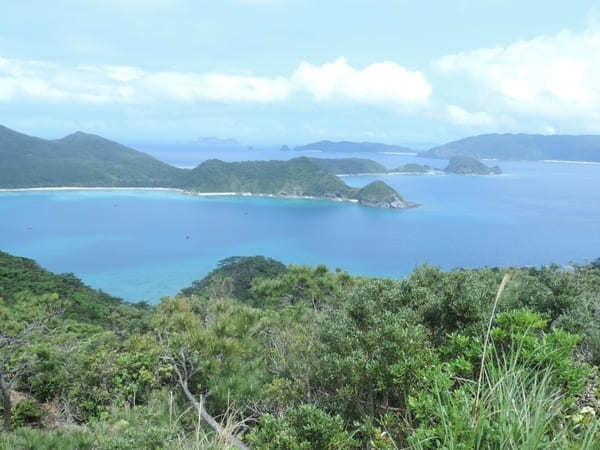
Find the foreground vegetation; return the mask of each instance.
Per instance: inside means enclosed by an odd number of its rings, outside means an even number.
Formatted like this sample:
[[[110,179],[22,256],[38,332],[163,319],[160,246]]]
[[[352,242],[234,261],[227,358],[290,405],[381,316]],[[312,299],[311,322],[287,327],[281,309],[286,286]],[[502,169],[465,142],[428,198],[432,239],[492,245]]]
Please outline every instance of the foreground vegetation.
[[[88,288],[71,275],[53,275],[30,261],[0,252],[0,373],[5,381],[11,377],[9,431],[0,435],[0,448],[177,448],[346,449],[451,448],[599,448],[600,434],[597,366],[600,361],[600,262],[565,270],[557,267],[441,271],[431,266],[419,267],[404,281],[358,277],[323,267],[287,266],[262,257],[226,259],[205,279],[153,307],[127,304]]]

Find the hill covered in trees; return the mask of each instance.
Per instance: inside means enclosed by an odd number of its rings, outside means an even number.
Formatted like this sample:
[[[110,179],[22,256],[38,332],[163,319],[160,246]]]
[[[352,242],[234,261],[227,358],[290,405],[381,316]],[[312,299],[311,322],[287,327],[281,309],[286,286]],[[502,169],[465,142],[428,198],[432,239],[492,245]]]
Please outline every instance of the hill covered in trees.
[[[350,167],[379,166],[374,162],[358,161],[320,162],[304,157],[283,161],[250,161],[229,163],[218,160],[205,161],[193,169],[182,169],[170,166],[145,154],[100,137],[79,132],[58,140],[45,140],[21,134],[3,127],[0,130],[0,188],[66,187],[154,187],[177,188],[199,193],[244,193],[262,195],[313,197],[334,200],[348,200],[363,203],[358,196],[358,190],[347,185],[330,171],[334,165]],[[401,202],[389,203],[382,201],[384,207],[403,208]]]
[[[431,149],[419,155],[426,157],[448,159],[453,156],[462,155],[470,156],[478,159],[523,160],[555,160],[578,161],[600,161],[600,136],[594,135],[580,135],[576,136],[564,135],[501,134],[487,134],[467,138],[451,142]]]
[[[501,169],[497,166],[489,167],[479,161],[475,158],[468,156],[452,156],[449,160],[448,166],[443,170],[447,173],[461,175],[497,175],[502,173]]]
[[[489,448],[597,449],[600,433],[597,365],[600,361],[599,295],[600,269],[592,265],[573,266],[568,272],[557,266],[443,271],[429,266],[420,267],[404,280],[358,277],[324,267],[287,266],[259,257],[225,260],[198,290],[163,300],[158,306],[143,307],[107,300],[118,307],[98,315],[72,311],[85,297],[102,310],[106,302],[93,300],[94,292],[71,277],[50,274],[31,261],[0,253],[0,374],[12,384],[2,384],[10,399],[7,431],[0,435],[0,448],[76,448],[103,449],[126,448],[382,449]],[[223,290],[223,285],[238,286],[243,289]]]
[[[388,171],[386,167],[379,163],[370,159],[358,158],[310,158],[311,161],[323,168],[336,175],[347,174],[362,174],[371,173],[382,174]]]
[[[148,155],[95,135],[78,132],[57,140],[46,140],[25,135],[0,126],[0,188],[19,188],[65,186],[112,186],[153,187],[160,186],[171,187],[181,171]]]

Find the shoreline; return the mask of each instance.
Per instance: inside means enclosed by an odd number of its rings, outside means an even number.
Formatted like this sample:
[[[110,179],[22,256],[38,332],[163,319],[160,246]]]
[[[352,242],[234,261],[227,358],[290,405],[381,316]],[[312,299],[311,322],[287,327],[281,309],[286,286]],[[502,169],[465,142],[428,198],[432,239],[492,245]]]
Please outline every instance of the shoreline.
[[[542,160],[542,162],[547,163],[571,164],[586,165],[600,165],[600,162],[588,161],[582,161],[562,160]]]
[[[443,175],[446,173],[441,170],[432,170],[425,172],[399,172],[395,171],[385,172],[369,172],[365,173],[343,174],[336,174],[336,176],[341,177],[366,176],[375,176],[398,175]]]
[[[45,187],[23,188],[0,188],[0,193],[38,192],[67,191],[142,191],[169,192],[178,193],[182,195],[205,197],[252,197],[288,199],[316,200],[321,201],[346,202],[356,204],[360,203],[357,199],[320,197],[311,196],[289,195],[267,194],[244,192],[198,192],[175,188],[147,187],[72,187],[62,186],[60,187]]]

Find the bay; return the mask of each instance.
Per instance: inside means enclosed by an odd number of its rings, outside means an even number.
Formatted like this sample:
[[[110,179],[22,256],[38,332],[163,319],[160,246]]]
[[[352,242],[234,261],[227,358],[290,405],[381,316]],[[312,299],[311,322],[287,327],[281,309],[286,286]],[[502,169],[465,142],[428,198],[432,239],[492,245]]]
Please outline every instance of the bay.
[[[161,296],[172,295],[212,269],[221,258],[237,255],[266,255],[288,263],[316,265],[322,263],[332,268],[340,267],[354,274],[400,277],[407,275],[418,265],[429,263],[446,269],[510,265],[521,266],[590,261],[600,256],[600,166],[535,162],[497,162],[506,174],[493,177],[436,175],[396,175],[343,177],[349,185],[361,186],[375,179],[383,179],[408,199],[422,204],[420,208],[404,211],[379,210],[353,204],[311,200],[227,197],[208,198],[184,195],[174,192],[131,190],[12,192],[0,192],[0,249],[16,255],[32,258],[48,269],[57,272],[73,272],[91,286],[131,301],[157,302]],[[403,155],[311,154],[320,157],[366,157],[377,160],[390,168],[409,162],[426,163],[443,169],[445,162]],[[289,159],[298,153],[255,151],[251,154],[205,155],[199,159],[220,156],[227,160],[252,159]]]

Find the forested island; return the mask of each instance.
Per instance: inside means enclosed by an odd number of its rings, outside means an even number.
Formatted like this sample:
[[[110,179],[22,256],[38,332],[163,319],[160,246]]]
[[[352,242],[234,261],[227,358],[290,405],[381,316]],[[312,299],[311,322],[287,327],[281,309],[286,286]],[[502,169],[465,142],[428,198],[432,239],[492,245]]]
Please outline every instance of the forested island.
[[[419,154],[424,157],[448,159],[453,156],[462,155],[470,156],[479,159],[520,160],[551,160],[600,162],[600,135],[545,135],[523,134],[488,134],[469,137],[438,146]]]
[[[337,449],[534,448],[597,448],[600,428],[599,378],[600,346],[599,305],[600,261],[569,267],[516,268],[512,267],[446,271],[422,265],[404,280],[361,277],[325,267],[288,266],[261,256],[227,258],[210,274],[172,298],[164,298],[159,305],[131,304],[88,287],[71,274],[56,275],[41,268],[35,262],[0,252],[0,369],[4,433],[0,434],[0,448],[62,449],[169,448]]]
[[[460,155],[451,157],[449,160],[448,166],[444,169],[444,172],[449,174],[464,175],[498,175],[502,173],[501,169],[497,166],[489,167],[479,161],[475,158],[468,156]]]
[[[389,172],[395,173],[408,174],[423,174],[432,172],[436,172],[434,168],[433,170],[430,166],[413,163],[409,163],[390,170]]]
[[[360,152],[384,152],[399,153],[416,154],[415,150],[402,146],[371,142],[356,142],[344,141],[336,142],[325,140],[294,147],[294,151],[310,151],[333,152],[351,153]]]
[[[334,142],[325,140],[294,147],[296,151],[341,152],[347,153],[360,152],[417,154],[422,157],[444,159],[449,159],[454,156],[470,156],[477,159],[519,160],[583,161],[594,162],[600,162],[600,135],[550,135],[528,134],[485,134],[468,137],[433,147],[428,150],[419,152],[403,146],[369,142],[350,142],[346,141]],[[289,146],[283,146],[281,150],[290,150]]]
[[[215,160],[206,161],[192,169],[175,168],[148,155],[98,136],[78,132],[59,140],[46,140],[21,134],[0,126],[0,188],[6,189],[48,187],[154,187],[181,189],[191,193],[217,193],[276,196],[281,197],[305,197],[332,200],[357,202],[364,205],[385,208],[402,209],[414,207],[415,203],[406,201],[388,185],[384,197],[376,199],[372,192],[383,192],[382,188],[366,190],[354,188],[347,185],[326,167],[333,165],[331,161],[320,163],[305,157],[294,158],[288,161],[264,161],[226,162]],[[378,163],[359,161],[360,165],[372,166]],[[344,162],[338,162],[339,167],[343,167]]]

